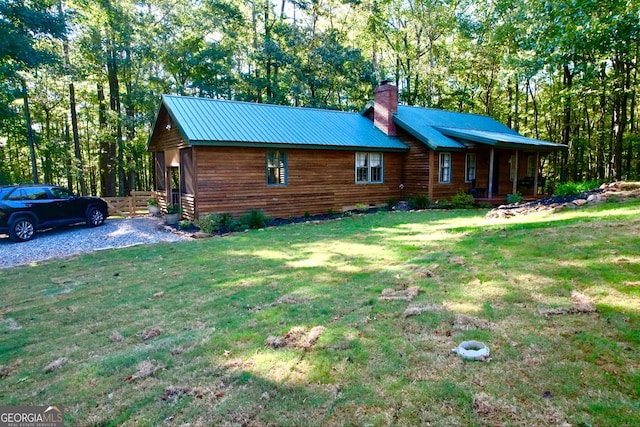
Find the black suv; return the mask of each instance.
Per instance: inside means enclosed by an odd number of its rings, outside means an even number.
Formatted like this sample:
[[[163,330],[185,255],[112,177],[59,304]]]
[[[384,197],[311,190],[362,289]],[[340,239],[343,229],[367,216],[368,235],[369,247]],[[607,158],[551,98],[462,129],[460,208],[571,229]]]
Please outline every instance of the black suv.
[[[14,242],[21,242],[31,240],[34,236],[36,230],[85,222],[89,226],[95,227],[103,224],[108,215],[108,209],[105,201],[96,197],[83,197],[76,195],[64,188],[51,185],[13,185],[0,187],[0,233],[7,234]]]

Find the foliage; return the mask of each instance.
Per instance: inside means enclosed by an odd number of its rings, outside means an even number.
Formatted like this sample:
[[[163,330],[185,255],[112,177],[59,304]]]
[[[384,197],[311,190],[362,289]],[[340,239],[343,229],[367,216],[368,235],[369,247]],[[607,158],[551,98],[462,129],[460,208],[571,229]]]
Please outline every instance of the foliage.
[[[251,210],[243,215],[240,220],[240,223],[250,229],[260,229],[265,227],[269,225],[272,219],[265,215],[263,211],[259,210]]]
[[[460,192],[453,196],[451,200],[451,206],[456,209],[469,209],[474,207],[475,203],[475,199],[472,194],[464,193]]]
[[[429,208],[430,204],[430,200],[427,196],[421,195],[422,196],[417,196],[409,199],[408,201],[409,205],[409,209],[414,210],[421,210]]]
[[[31,108],[35,131],[37,166],[42,179],[78,190],[84,176],[90,193],[105,195],[153,188],[154,181],[146,147],[148,131],[158,109],[160,94],[173,94],[354,111],[359,111],[370,97],[376,81],[391,77],[401,89],[401,103],[490,115],[523,135],[567,144],[566,160],[554,155],[545,158],[542,172],[553,180],[632,179],[640,176],[640,130],[638,63],[640,2],[611,0],[604,9],[597,1],[554,2],[501,0],[493,2],[357,1],[259,1],[217,0],[201,2],[154,1],[143,5],[132,0],[89,2],[83,0],[26,2],[0,0],[0,31],[4,37],[0,50],[0,167],[3,181],[22,182],[30,179],[25,129],[24,106],[15,100],[23,97],[22,79],[33,99]],[[78,116],[79,155],[75,156],[69,120],[75,110]],[[76,106],[72,108],[69,83],[75,85]]]
[[[147,201],[148,206],[158,206],[158,202],[156,198],[149,198]]]
[[[181,213],[181,210],[179,205],[175,204],[170,204],[166,206],[166,213],[169,214],[177,214]]]
[[[359,203],[356,204],[356,209],[358,212],[365,213],[369,211],[369,206],[365,204]]]
[[[595,189],[599,187],[600,185],[599,181],[591,180],[592,181],[577,182],[579,183],[571,182],[556,185],[555,195],[565,197],[575,195]]]
[[[507,204],[514,204],[523,202],[524,198],[520,192],[516,192],[512,194],[507,194],[506,199]]]
[[[38,401],[51,402],[64,395],[67,424],[162,425],[169,421],[176,425],[226,425],[232,420],[251,420],[252,425],[354,425],[640,425],[637,395],[640,312],[638,249],[640,242],[640,203],[606,204],[561,213],[488,220],[479,211],[433,211],[358,216],[318,224],[304,223],[212,239],[109,250],[15,268],[0,269],[0,295],[4,312],[0,324],[0,396],[13,405],[33,405],[34,380],[38,382]],[[464,363],[450,349],[468,339],[479,339],[491,347],[491,363]],[[269,337],[305,338],[316,325],[326,328],[317,341],[273,347],[266,344]],[[403,292],[408,284],[421,290],[411,302],[381,300],[384,289]],[[66,366],[46,373],[42,369],[61,356],[68,359]],[[144,341],[140,337],[156,327],[159,335]]]
[[[238,231],[241,227],[240,223],[237,222],[230,213],[226,213],[216,214],[210,213],[201,216],[195,223],[204,233],[224,233]]]
[[[184,230],[188,229],[192,225],[191,221],[187,220],[180,220],[178,223],[178,228],[182,230]]]

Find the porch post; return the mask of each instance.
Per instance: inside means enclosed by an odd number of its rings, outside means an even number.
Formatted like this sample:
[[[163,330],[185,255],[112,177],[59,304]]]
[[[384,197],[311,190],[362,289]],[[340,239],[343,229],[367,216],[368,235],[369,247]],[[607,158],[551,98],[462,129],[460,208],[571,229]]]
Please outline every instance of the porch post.
[[[494,162],[494,148],[492,147],[490,151],[489,169],[488,186],[488,193],[487,195],[489,201],[492,197],[493,185]]]
[[[539,171],[540,151],[536,152],[536,165],[534,173],[534,196],[538,197],[538,179],[539,181],[538,175]]]
[[[514,177],[512,187],[512,194],[515,194],[517,190],[518,171],[519,155],[519,150],[515,149],[515,156]]]

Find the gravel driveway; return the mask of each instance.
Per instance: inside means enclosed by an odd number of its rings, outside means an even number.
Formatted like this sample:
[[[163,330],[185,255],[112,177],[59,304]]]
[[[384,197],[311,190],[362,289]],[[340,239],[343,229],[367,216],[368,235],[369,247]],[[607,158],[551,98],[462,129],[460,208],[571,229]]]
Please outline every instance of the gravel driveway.
[[[6,235],[0,235],[0,269],[55,258],[60,258],[103,249],[122,247],[143,244],[189,240],[189,238],[171,232],[160,227],[162,219],[152,217],[136,217],[134,218],[124,218],[108,219],[102,226],[95,228],[87,228],[84,224],[38,232],[32,241],[21,243],[12,243]]]

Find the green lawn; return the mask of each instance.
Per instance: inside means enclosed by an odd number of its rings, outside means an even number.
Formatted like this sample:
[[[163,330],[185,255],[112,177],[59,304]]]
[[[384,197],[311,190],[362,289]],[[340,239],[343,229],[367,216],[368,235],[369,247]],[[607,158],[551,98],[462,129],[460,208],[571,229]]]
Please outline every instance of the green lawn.
[[[141,246],[0,271],[0,405],[65,405],[68,425],[307,425],[311,426],[460,425],[640,425],[640,202],[636,200],[559,213],[498,220],[484,220],[485,211],[431,211],[357,216],[321,223],[297,224],[184,243]],[[481,340],[491,348],[491,362],[464,362],[450,350],[467,338]],[[415,286],[421,291],[412,301],[379,299],[384,289],[402,291]],[[60,357],[67,360],[62,366],[45,368]]]

